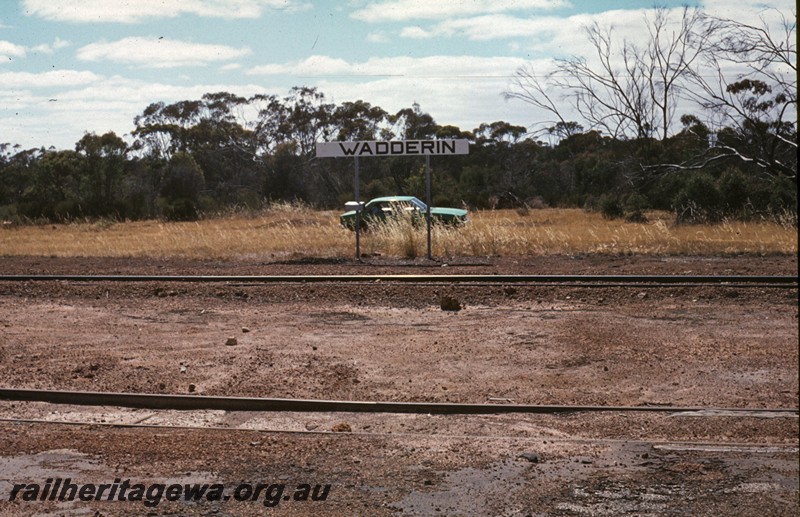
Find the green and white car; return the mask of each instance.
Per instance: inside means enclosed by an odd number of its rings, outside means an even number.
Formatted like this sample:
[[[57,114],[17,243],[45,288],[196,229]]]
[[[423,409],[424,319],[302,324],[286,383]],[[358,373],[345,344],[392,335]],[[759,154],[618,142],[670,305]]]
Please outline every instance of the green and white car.
[[[361,228],[366,228],[375,223],[381,223],[393,218],[407,216],[416,224],[424,224],[427,210],[427,205],[416,197],[410,196],[390,196],[375,198],[364,204],[361,210]],[[468,211],[456,208],[431,207],[431,220],[435,223],[460,226],[468,222]],[[340,223],[346,228],[354,230],[356,225],[357,210],[353,209],[346,212],[340,216]],[[351,201],[348,206],[354,205]]]

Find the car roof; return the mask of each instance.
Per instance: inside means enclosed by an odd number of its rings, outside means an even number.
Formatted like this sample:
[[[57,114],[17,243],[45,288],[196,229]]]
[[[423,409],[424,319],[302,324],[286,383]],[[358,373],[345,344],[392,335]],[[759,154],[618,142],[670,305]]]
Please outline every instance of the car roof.
[[[371,199],[369,203],[376,202],[389,202],[406,201],[410,201],[416,198],[413,196],[387,196],[381,197]]]

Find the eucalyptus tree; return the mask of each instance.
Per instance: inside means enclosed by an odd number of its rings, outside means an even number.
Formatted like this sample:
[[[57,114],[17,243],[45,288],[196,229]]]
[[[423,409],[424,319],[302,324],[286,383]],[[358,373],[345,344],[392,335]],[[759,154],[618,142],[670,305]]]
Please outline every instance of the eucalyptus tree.
[[[195,124],[187,130],[188,149],[204,173],[205,182],[211,196],[219,202],[226,203],[235,203],[243,201],[242,197],[249,198],[256,196],[260,186],[259,171],[253,160],[257,147],[253,131],[247,127],[249,123],[247,114],[250,110],[248,99],[227,92],[205,93],[198,107],[198,118]]]
[[[161,102],[153,103],[147,106],[141,115],[137,115],[134,119],[135,128],[131,133],[136,139],[133,146],[133,150],[140,150],[149,157],[168,160],[177,152],[186,152],[190,150],[190,129],[200,121],[202,101],[198,100],[186,100],[168,104]]]
[[[386,135],[390,118],[388,112],[377,106],[373,106],[368,102],[361,100],[351,102],[345,102],[335,107],[331,115],[331,125],[335,135],[335,140],[341,141],[374,140],[383,139]]]
[[[279,141],[294,145],[298,154],[303,157],[309,158],[313,155],[316,142],[329,140],[333,131],[332,117],[335,108],[333,104],[327,102],[324,94],[315,87],[293,87],[288,96],[283,99],[282,108],[278,110],[279,119],[276,128]]]
[[[44,217],[49,220],[69,220],[83,215],[80,188],[80,165],[81,157],[77,152],[70,150],[46,150],[42,149],[28,155],[31,159],[28,172],[30,175],[27,187],[20,197],[20,211],[25,215],[32,218]]]
[[[716,130],[711,151],[682,165],[686,168],[702,168],[715,161],[733,161],[747,167],[752,165],[759,174],[771,180],[787,178],[797,183],[797,75],[796,14],[790,18],[777,10],[765,10],[754,24],[721,18],[706,17],[706,31],[713,31],[717,36],[711,51],[703,54],[703,61],[691,70],[692,97],[706,114],[706,125]]]
[[[75,149],[83,158],[81,162],[81,194],[83,205],[83,212],[87,215],[98,216],[119,215],[120,205],[124,195],[123,186],[128,147],[125,141],[113,132],[108,132],[102,135],[87,133],[76,143]]]

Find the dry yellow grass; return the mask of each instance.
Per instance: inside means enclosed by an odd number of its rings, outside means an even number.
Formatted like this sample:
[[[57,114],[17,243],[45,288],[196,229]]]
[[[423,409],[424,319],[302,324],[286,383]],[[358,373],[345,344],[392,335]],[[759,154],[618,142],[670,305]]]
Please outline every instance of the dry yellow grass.
[[[155,221],[25,226],[0,230],[0,255],[69,257],[86,256],[221,259],[255,259],[277,257],[348,257],[354,254],[354,235],[338,225],[338,212],[312,210],[304,206],[277,205],[252,216],[239,215],[188,223],[170,223]],[[605,220],[600,215],[577,209],[543,209],[522,215],[510,210],[472,212],[469,225],[458,229],[435,227],[433,235],[433,255],[438,256],[513,256],[586,253],[685,254],[758,253],[797,253],[797,230],[794,226],[763,222],[753,223],[731,222],[705,226],[674,225],[670,213],[649,213],[650,222],[641,224]],[[426,256],[425,229],[399,224],[362,235],[362,253],[404,257]]]

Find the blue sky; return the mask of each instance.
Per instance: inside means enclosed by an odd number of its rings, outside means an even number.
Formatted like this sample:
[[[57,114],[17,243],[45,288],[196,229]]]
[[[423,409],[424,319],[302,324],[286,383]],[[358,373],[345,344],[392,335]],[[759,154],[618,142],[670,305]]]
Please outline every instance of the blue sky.
[[[527,104],[502,98],[516,68],[527,63],[540,64],[544,73],[551,58],[583,55],[591,51],[580,28],[593,20],[616,26],[622,35],[633,39],[646,33],[642,13],[654,5],[652,0],[451,0],[323,1],[281,0],[0,0],[0,141],[30,147],[72,148],[84,133],[114,131],[128,140],[134,118],[151,102],[196,99],[206,92],[226,91],[246,97],[258,93],[286,95],[292,86],[316,86],[334,103],[363,99],[392,113],[417,103],[440,124],[452,124],[468,131],[485,122],[504,120],[529,127],[538,117]],[[749,0],[702,0],[698,4],[715,14],[752,22],[767,3]],[[796,5],[792,0],[770,0],[767,4],[792,17]],[[658,4],[679,9],[684,2],[668,0]]]

